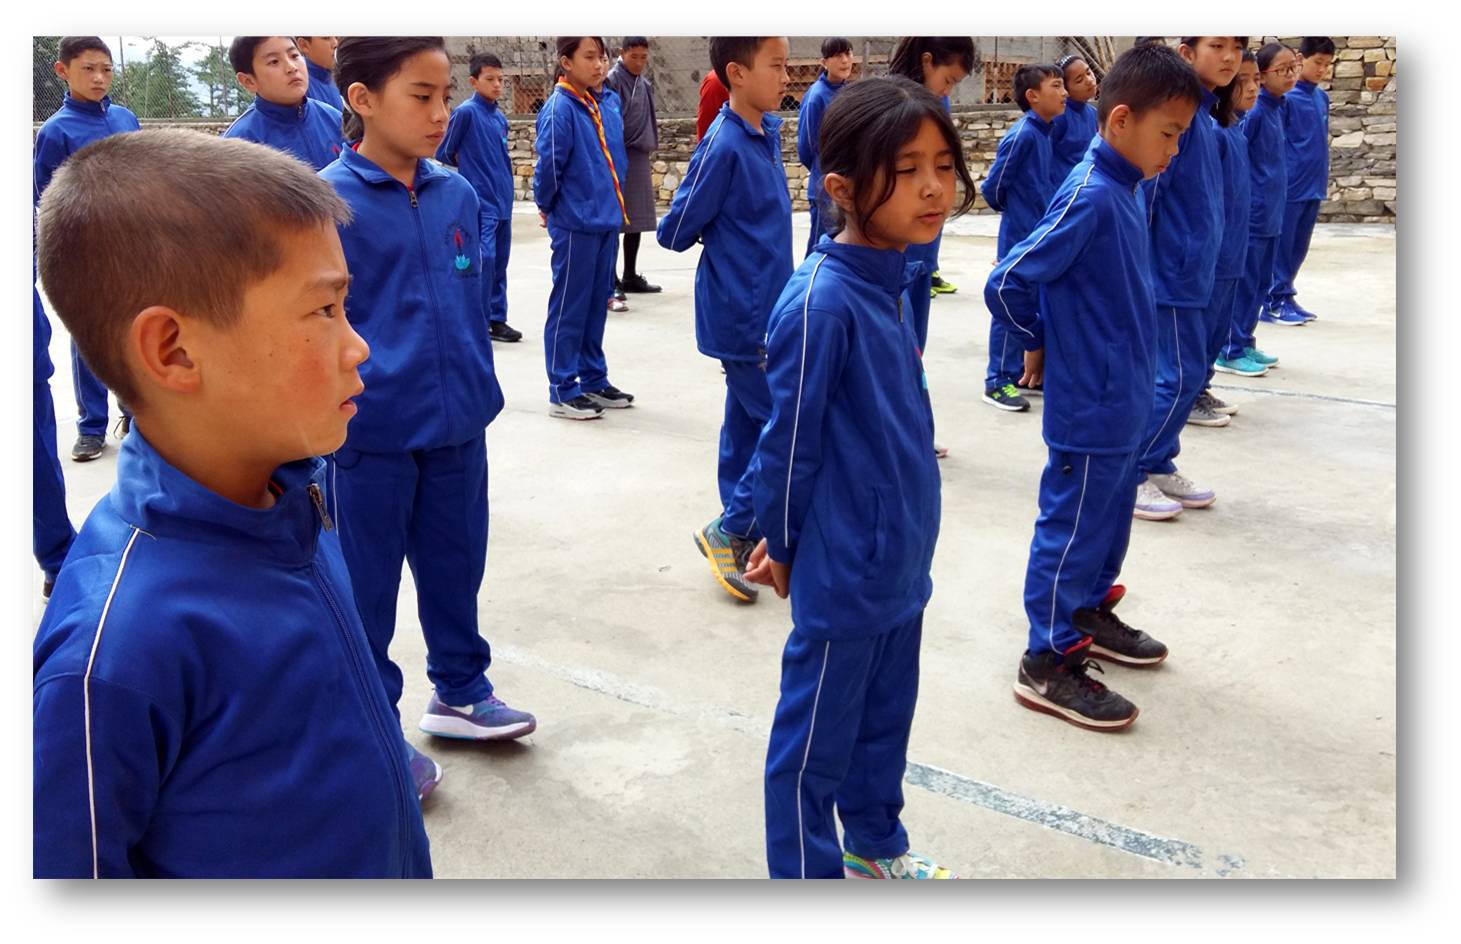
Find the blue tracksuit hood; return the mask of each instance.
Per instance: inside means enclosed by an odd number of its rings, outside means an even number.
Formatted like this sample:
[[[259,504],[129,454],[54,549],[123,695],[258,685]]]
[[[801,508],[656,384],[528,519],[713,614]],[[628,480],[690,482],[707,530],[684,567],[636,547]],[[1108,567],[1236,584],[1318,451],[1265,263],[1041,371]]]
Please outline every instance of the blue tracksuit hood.
[[[320,459],[282,465],[273,476],[276,504],[268,510],[246,508],[209,491],[161,458],[135,426],[119,450],[116,485],[90,515],[65,563],[34,645],[34,868],[36,876],[93,876],[120,876],[430,877],[429,851],[401,734],[372,663],[336,533],[321,527],[330,499]]]
[[[593,119],[585,105],[562,90],[556,89],[539,112],[536,125],[535,149],[538,159],[534,169],[533,196],[539,209],[547,214],[549,225],[557,229],[584,232],[619,232],[625,221]],[[619,136],[622,140],[622,123]]]
[[[366,391],[356,399],[359,411],[349,427],[348,446],[367,452],[407,451],[462,443],[480,434],[502,408],[503,396],[496,377],[486,315],[482,307],[478,199],[470,183],[422,158],[410,189],[349,147],[322,173],[353,210],[353,223],[338,228],[352,279],[346,308],[353,326],[371,346],[370,358],[359,367]]]
[[[1301,79],[1283,98],[1285,125],[1285,155],[1287,179],[1287,202],[1325,199],[1327,192],[1330,142],[1329,129],[1329,96],[1317,84]]]
[[[221,135],[226,138],[239,138],[267,145],[286,152],[309,164],[318,171],[339,157],[344,146],[341,111],[307,96],[299,105],[282,105],[259,98]]]
[[[1045,349],[1043,433],[1050,448],[1081,453],[1127,453],[1137,449],[1150,415],[1156,370],[1156,305],[1150,279],[1151,249],[1141,172],[1103,140],[1098,140],[1057,191],[1043,220],[995,266],[986,283],[984,300],[994,317],[1002,318],[1025,350]]]
[[[484,208],[491,211],[491,217],[500,221],[510,219],[515,195],[515,180],[509,146],[510,128],[508,120],[496,104],[475,93],[453,111],[446,135],[437,151],[437,159],[456,167],[477,192]]]
[[[123,106],[113,104],[109,96],[96,103],[73,98],[68,90],[64,95],[61,107],[47,119],[37,133],[34,144],[33,183],[33,200],[37,203],[55,171],[67,157],[94,141],[117,133],[140,130],[140,123],[135,114]]]
[[[1145,183],[1152,240],[1152,272],[1157,305],[1201,310],[1209,303],[1224,223],[1223,174],[1217,140],[1218,127],[1210,112],[1218,97],[1206,88],[1189,128],[1179,139],[1179,151],[1163,173]]]
[[[1220,128],[1218,134],[1223,175],[1223,194],[1224,222],[1214,279],[1237,279],[1242,275],[1245,264],[1250,233],[1249,221],[1252,207],[1250,168],[1248,142],[1241,123],[1236,122],[1227,128]]]
[[[703,241],[695,282],[696,337],[698,349],[708,357],[751,362],[763,359],[768,318],[792,271],[791,210],[780,149],[781,118],[765,113],[758,133],[726,103],[697,146],[667,214],[658,223],[657,238],[662,246],[680,253]]]
[[[1250,229],[1254,237],[1276,237],[1281,232],[1287,191],[1287,179],[1284,152],[1283,100],[1261,88],[1255,107],[1244,117],[1243,128],[1249,150],[1251,200]]]
[[[1098,133],[1097,109],[1089,102],[1078,102],[1069,98],[1065,104],[1065,110],[1053,119],[1050,137],[1052,149],[1051,174],[1051,193],[1059,187],[1074,166],[1084,159],[1093,139]]]
[[[797,148],[798,160],[808,171],[807,194],[808,200],[815,200],[822,193],[818,140],[822,115],[835,98],[847,85],[846,81],[835,84],[829,82],[825,69],[806,92],[799,107],[797,130]]]
[[[1008,130],[998,146],[995,160],[981,188],[986,204],[1002,214],[996,250],[1000,258],[1026,235],[1044,215],[1050,199],[1056,189],[1052,181],[1051,125],[1032,111],[1027,111]]]
[[[343,99],[334,81],[333,72],[317,65],[311,61],[306,60],[308,76],[308,97],[327,105],[342,113],[345,108]]]
[[[940,477],[933,451],[933,418],[905,289],[918,273],[901,252],[841,244],[825,235],[784,287],[770,321],[767,377],[774,405],[754,457],[756,514],[774,560],[792,563],[790,604],[797,631],[817,639],[854,638],[878,634],[920,613],[933,592],[930,570],[940,522]]]

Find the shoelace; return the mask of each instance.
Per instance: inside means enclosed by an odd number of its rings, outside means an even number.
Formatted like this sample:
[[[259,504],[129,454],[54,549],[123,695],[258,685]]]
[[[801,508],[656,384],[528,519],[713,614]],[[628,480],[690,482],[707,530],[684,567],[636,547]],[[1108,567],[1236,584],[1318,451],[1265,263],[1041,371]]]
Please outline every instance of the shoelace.
[[[1077,678],[1082,688],[1089,690],[1098,696],[1108,688],[1101,682],[1089,676],[1086,671],[1092,668],[1104,675],[1104,670],[1099,663],[1091,659],[1087,659],[1074,668],[1067,667],[1066,671]]]
[[[738,571],[743,573],[749,568],[749,558],[757,543],[750,540],[733,541],[734,555]]]
[[[1019,392],[1013,383],[1003,385],[1002,390],[1006,397],[1015,397],[1019,395]]]

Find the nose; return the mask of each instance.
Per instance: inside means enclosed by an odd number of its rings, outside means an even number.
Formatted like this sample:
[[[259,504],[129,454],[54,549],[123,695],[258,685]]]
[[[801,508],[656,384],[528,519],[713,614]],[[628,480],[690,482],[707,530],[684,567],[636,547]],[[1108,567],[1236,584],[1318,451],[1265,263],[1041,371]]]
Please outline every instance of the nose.
[[[353,370],[368,359],[370,355],[369,345],[347,321],[346,326],[349,335],[343,347],[344,362],[346,367]]]

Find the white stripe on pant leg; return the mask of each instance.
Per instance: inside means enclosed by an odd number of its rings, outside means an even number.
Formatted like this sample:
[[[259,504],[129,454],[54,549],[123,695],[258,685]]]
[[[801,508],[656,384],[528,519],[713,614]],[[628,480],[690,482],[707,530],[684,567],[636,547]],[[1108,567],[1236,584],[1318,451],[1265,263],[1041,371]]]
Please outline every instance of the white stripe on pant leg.
[[[558,339],[561,329],[563,308],[567,298],[569,278],[571,270],[571,252],[572,230],[568,230],[568,244],[563,277],[564,291],[560,299],[560,304],[558,314],[558,322],[555,328],[553,347],[553,359],[549,372],[556,371],[556,358],[558,351]],[[553,378],[549,377],[551,383]]]
[[[1054,650],[1053,632],[1058,600],[1058,586],[1061,572],[1068,553],[1075,540],[1083,507],[1083,503],[1088,477],[1090,456],[1087,454],[1083,474],[1082,486],[1071,536],[1063,553],[1055,575],[1052,591],[1052,605],[1050,621],[1047,631],[1047,636],[1050,648]]]
[[[1177,401],[1181,394],[1183,377],[1180,347],[1180,334],[1177,321],[1177,310],[1174,306],[1172,310],[1174,334],[1174,346],[1177,368],[1177,389],[1167,416],[1159,427],[1153,438],[1142,451],[1142,458],[1146,457],[1147,453],[1159,438],[1175,411]]]
[[[798,774],[795,798],[798,816],[801,879],[805,879],[805,834],[802,810],[802,784],[803,776],[809,757],[811,744],[815,726],[815,719],[830,649],[830,640],[824,644],[824,660],[816,690],[802,767]]]
[[[94,775],[91,730],[91,710],[89,694],[90,679],[101,637],[110,606],[123,572],[131,549],[141,531],[134,527],[123,553],[101,613],[83,679],[84,727],[87,773],[88,799],[91,833],[91,841],[94,879],[99,878],[98,830],[95,806]]]

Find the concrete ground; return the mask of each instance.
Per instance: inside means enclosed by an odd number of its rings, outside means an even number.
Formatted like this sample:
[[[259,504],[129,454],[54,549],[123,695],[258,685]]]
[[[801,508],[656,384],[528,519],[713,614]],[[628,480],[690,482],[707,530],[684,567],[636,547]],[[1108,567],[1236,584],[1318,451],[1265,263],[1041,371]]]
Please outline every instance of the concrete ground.
[[[927,365],[944,461],[944,514],[925,629],[919,709],[912,734],[904,819],[916,847],[969,877],[1394,877],[1396,866],[1396,490],[1395,237],[1389,226],[1320,226],[1300,282],[1302,301],[1323,317],[1304,328],[1260,326],[1260,346],[1282,357],[1282,367],[1255,381],[1218,374],[1216,393],[1242,408],[1228,429],[1185,428],[1181,469],[1218,492],[1218,503],[1169,522],[1137,522],[1122,580],[1131,589],[1121,615],[1170,644],[1172,658],[1153,672],[1110,667],[1103,679],[1141,706],[1141,718],[1125,734],[1094,734],[1018,707],[1010,692],[1026,631],[1021,591],[1043,460],[1038,399],[1031,414],[1005,414],[980,403],[988,324],[981,287],[994,255],[995,217],[953,221],[943,238],[942,275],[961,289],[934,301]],[[490,428],[492,543],[479,606],[500,696],[538,715],[539,731],[518,743],[435,742],[413,726],[430,695],[410,573],[405,574],[394,654],[408,678],[401,710],[408,738],[442,762],[447,776],[425,811],[438,877],[764,877],[761,775],[790,610],[768,590],[754,607],[734,603],[712,580],[690,533],[717,513],[715,459],[724,388],[717,364],[695,351],[691,298],[697,252],[673,255],[645,238],[639,266],[665,293],[630,297],[631,312],[610,316],[606,345],[613,383],[636,394],[636,407],[587,424],[548,418],[541,336],[549,278],[547,240],[529,206],[516,214],[508,317],[528,338],[494,350],[508,406]],[[64,370],[53,380],[72,517],[79,523],[112,483],[116,448],[89,465],[66,459],[75,432],[66,335],[57,321],[52,357]],[[805,245],[806,215],[796,214],[795,245]]]

